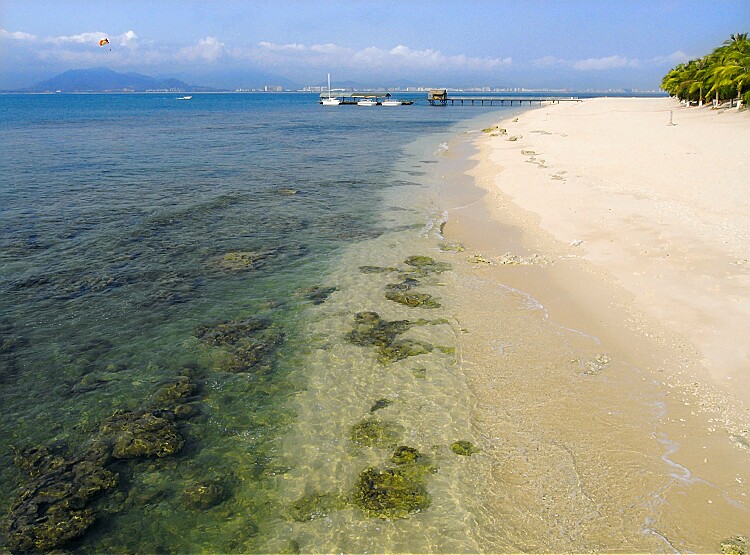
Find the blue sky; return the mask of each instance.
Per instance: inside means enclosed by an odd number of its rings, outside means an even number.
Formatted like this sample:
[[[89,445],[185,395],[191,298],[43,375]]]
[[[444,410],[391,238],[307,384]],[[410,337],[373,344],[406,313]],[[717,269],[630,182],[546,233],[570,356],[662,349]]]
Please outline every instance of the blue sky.
[[[734,33],[750,31],[750,2],[746,0],[540,0],[533,2],[514,0],[396,1],[320,0],[0,0],[0,88],[24,87],[66,70],[104,66],[119,71],[134,71],[160,77],[177,77],[194,84],[234,87],[252,86],[260,73],[302,85],[324,83],[327,71],[337,80],[387,85],[402,80],[428,85],[656,89],[664,73],[678,63],[708,53]],[[107,36],[111,47],[99,48],[97,40]]]

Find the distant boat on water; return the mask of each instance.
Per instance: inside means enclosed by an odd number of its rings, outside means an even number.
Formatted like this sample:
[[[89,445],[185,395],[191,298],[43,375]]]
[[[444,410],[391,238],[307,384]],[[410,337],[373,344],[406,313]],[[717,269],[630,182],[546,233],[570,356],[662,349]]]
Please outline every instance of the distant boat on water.
[[[328,73],[328,97],[322,100],[322,104],[326,106],[338,106],[341,101],[337,98],[331,96],[330,73]]]
[[[375,99],[371,99],[365,98],[366,99],[359,100],[357,103],[358,106],[375,106],[377,105],[377,101]]]
[[[382,101],[382,106],[398,106],[402,105],[402,101],[398,100],[391,99],[387,99],[387,100]]]
[[[175,98],[178,100],[188,100],[192,99],[192,96],[190,95],[186,96]]]

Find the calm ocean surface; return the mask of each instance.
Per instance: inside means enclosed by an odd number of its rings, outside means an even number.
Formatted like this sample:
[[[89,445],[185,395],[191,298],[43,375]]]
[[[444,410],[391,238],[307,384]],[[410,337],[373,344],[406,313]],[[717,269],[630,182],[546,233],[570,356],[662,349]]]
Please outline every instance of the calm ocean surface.
[[[442,308],[409,307],[383,297],[389,285],[439,287],[441,268],[404,262],[413,255],[438,257],[440,211],[429,201],[430,178],[446,140],[500,119],[508,108],[431,108],[424,102],[398,108],[321,107],[314,94],[196,95],[188,102],[169,94],[0,95],[0,404],[0,511],[3,515],[2,542],[16,550],[62,546],[77,552],[186,552],[473,551],[470,520],[453,481],[451,442],[468,438],[468,396],[455,369],[455,332]],[[379,519],[361,491],[366,468],[393,469],[394,446],[418,448],[418,489],[407,493],[430,499],[391,520]],[[384,319],[357,324],[356,313],[377,312]],[[54,522],[76,522],[66,533]],[[408,319],[400,329],[387,324]]]

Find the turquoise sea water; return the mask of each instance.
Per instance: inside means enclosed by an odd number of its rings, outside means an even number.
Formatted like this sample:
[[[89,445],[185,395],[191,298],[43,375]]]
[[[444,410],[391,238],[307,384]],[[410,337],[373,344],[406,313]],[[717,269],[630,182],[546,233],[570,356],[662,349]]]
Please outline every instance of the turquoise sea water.
[[[407,307],[383,298],[383,287],[418,273],[425,286],[439,286],[439,275],[404,262],[410,255],[433,255],[438,215],[424,193],[442,143],[463,130],[498,120],[507,109],[432,108],[424,104],[397,108],[321,107],[313,94],[197,95],[187,102],[168,94],[0,95],[0,404],[0,513],[6,515],[0,536],[7,546],[20,550],[19,537],[37,534],[35,546],[50,547],[55,531],[41,531],[58,510],[87,523],[61,546],[79,552],[230,552],[395,549],[415,551],[471,550],[453,501],[441,498],[440,474],[426,487],[433,503],[423,511],[446,516],[415,533],[413,516],[399,519],[388,543],[378,538],[382,521],[351,501],[361,471],[377,462],[386,463],[394,447],[358,443],[353,426],[362,421],[392,424],[397,444],[420,445],[437,462],[459,432],[441,434],[428,412],[461,397],[460,377],[453,374],[455,335],[441,311]],[[410,319],[412,344],[430,345],[429,352],[385,363],[377,351],[352,341],[356,313],[373,310],[389,321]],[[83,493],[75,461],[91,459],[93,446],[127,440],[136,451],[140,442],[157,444],[140,452],[97,460],[96,485]],[[176,401],[162,388],[190,383]],[[395,379],[393,369],[405,364],[408,383]],[[316,455],[325,458],[340,474],[315,465]],[[418,395],[419,411],[406,407],[410,394]],[[331,528],[361,531],[338,538]],[[460,412],[447,426],[462,428]],[[37,524],[29,523],[28,511],[36,511]],[[398,270],[359,270],[368,265]]]

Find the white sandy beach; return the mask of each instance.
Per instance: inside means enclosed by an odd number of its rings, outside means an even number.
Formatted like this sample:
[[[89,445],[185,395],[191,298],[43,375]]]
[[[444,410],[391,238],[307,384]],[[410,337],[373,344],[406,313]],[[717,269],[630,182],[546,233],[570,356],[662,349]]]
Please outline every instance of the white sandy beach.
[[[670,99],[594,99],[583,102],[548,106],[524,114],[517,122],[503,122],[508,134],[485,140],[496,189],[529,214],[539,228],[564,244],[575,246],[570,252],[604,270],[617,283],[633,295],[633,308],[656,319],[697,348],[706,371],[703,377],[746,403],[750,402],[750,342],[747,329],[750,317],[750,115],[731,109],[721,111],[683,107]]]
[[[671,99],[602,98],[545,106],[524,113],[478,139],[477,166],[470,172],[477,188],[452,205],[445,237],[467,247],[458,268],[461,305],[455,319],[470,332],[463,337],[462,366],[477,397],[476,424],[496,445],[504,465],[494,465],[487,487],[490,508],[521,507],[502,515],[508,525],[529,531],[528,537],[510,537],[496,549],[548,550],[627,549],[638,551],[715,551],[724,537],[750,533],[750,343],[747,331],[750,313],[750,112],[683,107]],[[503,323],[501,315],[508,313],[508,291],[540,308],[539,324],[523,316]],[[501,441],[515,445],[511,455]]]

